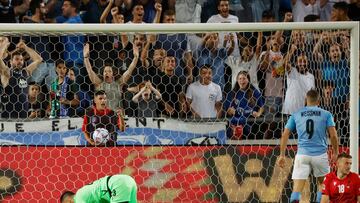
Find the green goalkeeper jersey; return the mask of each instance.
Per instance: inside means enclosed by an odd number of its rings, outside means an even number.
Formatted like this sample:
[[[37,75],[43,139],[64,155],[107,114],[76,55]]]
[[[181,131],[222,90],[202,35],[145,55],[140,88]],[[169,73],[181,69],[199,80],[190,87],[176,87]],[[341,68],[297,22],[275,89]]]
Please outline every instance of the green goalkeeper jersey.
[[[90,184],[84,186],[77,191],[74,199],[75,203],[114,203],[123,202],[136,203],[137,201],[136,195],[137,189],[136,183],[133,178],[127,175],[115,175],[110,177],[106,176],[97,180]]]

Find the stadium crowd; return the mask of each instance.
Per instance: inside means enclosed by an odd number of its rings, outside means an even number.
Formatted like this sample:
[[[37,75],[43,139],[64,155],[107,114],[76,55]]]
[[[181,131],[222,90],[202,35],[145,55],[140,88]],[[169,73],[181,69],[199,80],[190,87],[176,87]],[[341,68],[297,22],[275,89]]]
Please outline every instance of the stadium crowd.
[[[334,114],[339,129],[345,130],[339,135],[348,133],[349,75],[350,39],[349,32],[341,30],[318,31],[302,30],[262,32],[178,34],[147,35],[139,33],[121,33],[117,36],[112,35],[86,36],[78,35],[56,36],[0,36],[1,119],[61,118],[83,116],[86,109],[90,107],[95,90],[105,90],[110,108],[119,113],[132,117],[156,117],[161,116],[185,119],[216,119],[229,118],[228,137],[233,139],[278,138],[284,119],[304,106],[306,91],[316,88],[322,94],[321,106]],[[274,22],[356,21],[360,19],[360,1],[298,0],[219,0],[55,0],[0,0],[0,23],[203,23]]]

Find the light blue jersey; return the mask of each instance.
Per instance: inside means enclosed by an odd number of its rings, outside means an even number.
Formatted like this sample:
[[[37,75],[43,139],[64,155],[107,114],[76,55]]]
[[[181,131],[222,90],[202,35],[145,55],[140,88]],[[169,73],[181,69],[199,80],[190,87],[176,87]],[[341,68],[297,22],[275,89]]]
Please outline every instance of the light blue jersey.
[[[292,115],[288,121],[285,127],[291,131],[296,131],[298,135],[298,154],[313,156],[321,155],[327,152],[328,145],[327,136],[327,128],[331,126],[335,126],[335,122],[331,113],[316,106],[309,107],[305,107],[301,109],[297,112]]]

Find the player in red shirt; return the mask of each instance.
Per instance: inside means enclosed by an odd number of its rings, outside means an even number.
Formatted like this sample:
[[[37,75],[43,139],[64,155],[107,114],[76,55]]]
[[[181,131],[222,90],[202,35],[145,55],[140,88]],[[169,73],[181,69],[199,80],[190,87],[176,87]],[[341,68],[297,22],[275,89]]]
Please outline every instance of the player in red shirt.
[[[322,196],[321,203],[360,203],[360,180],[359,175],[350,171],[351,166],[352,162],[352,156],[345,153],[341,153],[338,157],[336,164],[337,164],[337,170],[326,175],[322,192]]]

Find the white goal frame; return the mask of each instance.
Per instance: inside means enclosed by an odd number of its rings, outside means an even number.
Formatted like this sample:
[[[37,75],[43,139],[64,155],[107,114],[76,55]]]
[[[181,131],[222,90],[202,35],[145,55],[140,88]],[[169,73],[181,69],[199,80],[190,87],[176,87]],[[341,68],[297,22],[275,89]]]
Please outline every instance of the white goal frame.
[[[104,34],[108,33],[133,32],[158,33],[176,33],[199,32],[218,32],[220,31],[243,32],[286,30],[315,30],[346,29],[351,30],[350,53],[350,153],[353,158],[352,171],[358,172],[359,164],[359,128],[358,124],[359,116],[358,114],[359,110],[358,104],[359,104],[359,48],[359,22],[321,22],[301,23],[297,22],[295,23],[214,23],[208,24],[204,23],[200,24],[118,24],[0,24],[0,35],[13,35],[17,33],[28,34],[32,35],[43,34],[75,33],[94,34],[99,33]]]

